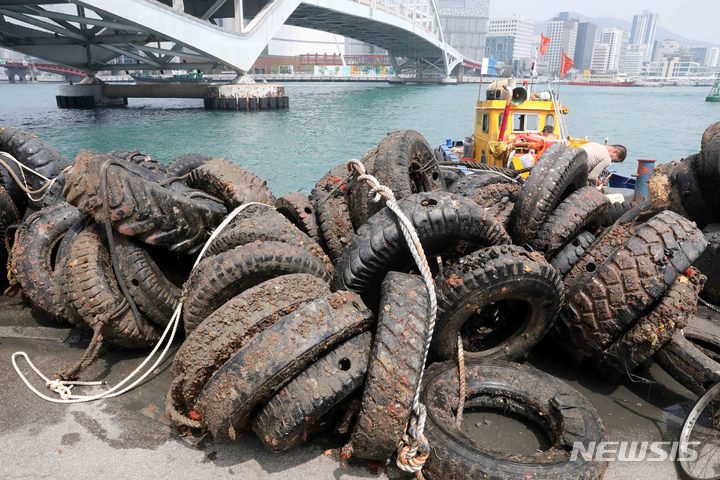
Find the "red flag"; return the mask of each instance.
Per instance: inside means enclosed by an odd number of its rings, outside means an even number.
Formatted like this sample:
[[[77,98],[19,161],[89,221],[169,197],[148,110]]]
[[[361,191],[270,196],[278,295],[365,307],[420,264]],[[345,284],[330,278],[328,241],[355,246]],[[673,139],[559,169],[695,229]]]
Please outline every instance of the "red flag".
[[[562,54],[562,58],[560,72],[560,77],[564,77],[573,66],[574,64],[573,59],[566,55],[563,49]]]
[[[547,51],[551,42],[550,38],[545,36],[541,33],[540,39],[539,52],[542,57]]]

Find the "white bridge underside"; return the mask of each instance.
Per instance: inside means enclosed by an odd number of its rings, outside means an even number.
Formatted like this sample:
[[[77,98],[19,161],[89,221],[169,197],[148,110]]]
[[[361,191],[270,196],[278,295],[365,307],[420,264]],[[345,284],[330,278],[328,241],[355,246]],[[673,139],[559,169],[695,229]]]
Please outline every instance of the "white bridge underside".
[[[393,59],[398,74],[411,71],[416,75],[447,75],[464,60],[461,55],[444,41],[434,0],[275,0],[265,4],[258,0],[196,0],[174,1],[184,7],[184,13],[155,0],[72,0],[60,1],[0,0],[0,46],[43,59],[59,63],[90,73],[102,70],[125,70],[202,69],[227,67],[243,72],[248,71],[283,24],[311,28],[354,38],[387,50]],[[223,29],[212,23],[213,18],[234,17],[237,25],[244,24],[240,32]],[[122,55],[135,60],[134,64],[113,64],[108,62]]]

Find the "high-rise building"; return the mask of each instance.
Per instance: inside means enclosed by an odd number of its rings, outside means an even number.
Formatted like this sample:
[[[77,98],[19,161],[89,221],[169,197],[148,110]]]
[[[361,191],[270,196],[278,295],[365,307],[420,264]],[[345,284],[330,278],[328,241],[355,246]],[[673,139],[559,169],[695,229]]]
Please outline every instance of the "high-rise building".
[[[716,47],[710,47],[708,51],[706,58],[704,62],[705,66],[713,68],[717,67],[719,63],[720,59],[720,48]]]
[[[575,49],[574,52],[574,64],[576,69],[583,70],[591,68],[592,56],[594,43],[596,32],[596,25],[589,22],[580,22],[578,25],[578,29]]]
[[[488,24],[486,45],[489,42],[491,37],[505,37],[509,36],[513,38],[512,47],[510,54],[511,60],[525,60],[534,57],[533,45],[534,33],[533,34],[534,27],[533,22],[517,16],[514,16],[509,18],[491,19]]]
[[[547,67],[547,74],[554,75],[559,73],[563,51],[570,56],[574,55],[578,30],[578,22],[576,19],[556,20],[568,12],[562,12],[560,15],[548,23],[545,35],[551,39],[549,47],[544,59]]]
[[[591,70],[595,73],[606,73],[609,59],[610,50],[610,46],[603,43],[599,43],[594,46],[591,63]]]
[[[623,66],[623,70],[627,75],[632,76],[640,75],[643,71],[643,65],[645,64],[646,52],[646,45],[640,44],[630,44],[628,47],[624,57]]]
[[[609,47],[608,63],[605,72],[613,72],[615,73],[624,71],[624,67],[623,63],[625,54],[628,46],[628,33],[620,28],[604,28],[601,35],[600,43],[608,45]]]
[[[464,56],[473,60],[482,60],[485,50],[485,42],[488,20],[489,0],[437,0],[438,11],[445,41],[449,43]]]
[[[658,21],[658,15],[652,12],[646,10],[639,14],[634,16],[631,32],[629,38],[629,43],[633,45],[645,45],[645,51],[646,55],[644,61],[649,62],[652,57],[652,47],[655,41],[655,37]]]
[[[485,56],[494,59],[507,65],[513,65],[513,54],[515,38],[509,35],[494,35],[486,37],[486,43]]]
[[[696,62],[702,65],[704,65],[708,53],[709,47],[691,47],[689,51],[692,61]]]
[[[672,39],[666,39],[656,44],[653,55],[653,62],[662,61],[663,57],[674,56],[679,53],[681,47],[680,43],[676,40]]]

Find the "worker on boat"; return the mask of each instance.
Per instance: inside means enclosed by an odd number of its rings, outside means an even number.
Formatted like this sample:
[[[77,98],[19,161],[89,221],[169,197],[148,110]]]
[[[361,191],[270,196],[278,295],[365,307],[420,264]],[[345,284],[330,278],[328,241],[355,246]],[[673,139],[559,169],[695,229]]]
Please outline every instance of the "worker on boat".
[[[613,163],[620,163],[624,161],[627,155],[627,150],[625,146],[617,144],[611,145],[589,142],[579,147],[587,151],[588,164],[590,172],[588,176],[591,183],[596,184],[601,174]]]
[[[546,124],[541,133],[542,136],[545,137],[552,139],[556,139],[559,137],[558,136],[554,134],[554,126],[551,124]]]

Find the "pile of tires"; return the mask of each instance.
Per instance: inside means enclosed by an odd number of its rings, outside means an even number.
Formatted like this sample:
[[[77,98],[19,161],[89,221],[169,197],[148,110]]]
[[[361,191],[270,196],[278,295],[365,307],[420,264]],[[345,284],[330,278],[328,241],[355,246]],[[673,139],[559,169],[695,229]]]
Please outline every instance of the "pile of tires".
[[[405,130],[390,133],[363,156],[364,170],[393,192],[399,209],[410,222],[428,260],[437,303],[434,330],[430,332],[431,295],[406,242],[398,217],[354,170],[339,164],[322,177],[308,195],[297,191],[275,199],[263,180],[229,161],[185,154],[166,166],[139,152],[80,152],[71,168],[63,167],[63,191],[57,200],[13,220],[9,276],[36,309],[55,319],[93,330],[97,340],[122,347],[143,347],[155,343],[182,297],[182,327],[186,336],[175,357],[166,404],[168,414],[180,427],[206,430],[218,441],[231,441],[252,430],[270,452],[281,452],[301,444],[319,432],[333,430],[348,437],[344,453],[382,463],[394,456],[410,422],[417,393],[428,411],[424,432],[431,448],[424,470],[429,478],[602,478],[607,463],[569,455],[574,443],[603,442],[606,431],[594,407],[568,384],[521,363],[545,337],[572,358],[608,377],[622,376],[653,357],[687,387],[698,390],[717,376],[707,338],[717,338],[695,315],[699,297],[713,303],[718,296],[720,239],[712,225],[702,231],[668,203],[614,204],[594,186],[589,186],[586,152],[557,143],[546,151],[526,178],[511,170],[479,166],[455,175],[439,165],[436,154],[419,132]],[[549,446],[533,454],[503,453],[467,437],[461,421],[462,412],[487,409],[524,417],[545,431]],[[465,408],[460,412],[459,353],[464,359]],[[707,136],[702,156],[712,156],[714,136]],[[62,372],[62,377],[76,376],[84,362]],[[244,207],[215,231],[231,210]]]

